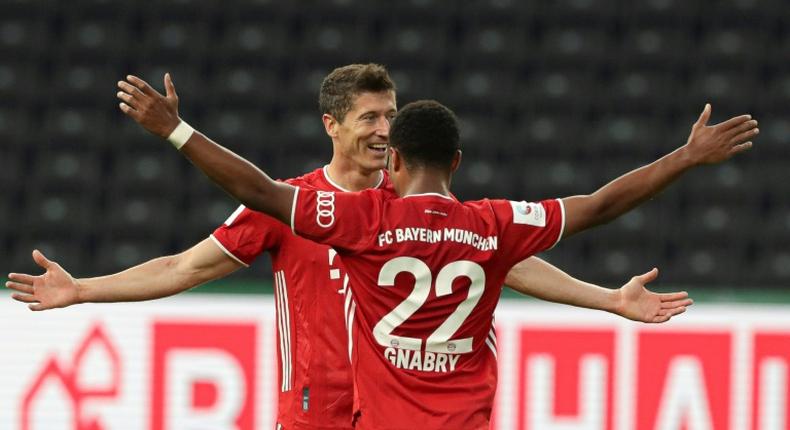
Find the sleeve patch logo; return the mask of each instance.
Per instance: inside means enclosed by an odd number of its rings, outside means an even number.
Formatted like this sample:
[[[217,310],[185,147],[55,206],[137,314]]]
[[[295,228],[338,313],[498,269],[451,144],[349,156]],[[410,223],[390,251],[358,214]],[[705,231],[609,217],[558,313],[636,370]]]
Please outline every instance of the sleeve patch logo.
[[[335,198],[335,192],[317,191],[316,208],[316,221],[319,226],[325,228],[331,227],[335,221],[335,204],[334,206]]]
[[[513,222],[516,224],[521,224],[530,225],[538,227],[546,227],[546,214],[545,209],[540,203],[528,203],[524,201],[517,202],[513,201],[510,201],[513,211]]]

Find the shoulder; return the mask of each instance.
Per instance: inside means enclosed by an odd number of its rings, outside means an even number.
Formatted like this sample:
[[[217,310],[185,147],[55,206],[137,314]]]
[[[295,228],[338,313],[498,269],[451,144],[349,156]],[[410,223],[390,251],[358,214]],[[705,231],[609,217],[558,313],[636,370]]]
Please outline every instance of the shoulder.
[[[312,171],[296,177],[283,180],[287,184],[295,186],[306,187],[320,189],[327,188],[322,185],[323,176],[321,167]]]

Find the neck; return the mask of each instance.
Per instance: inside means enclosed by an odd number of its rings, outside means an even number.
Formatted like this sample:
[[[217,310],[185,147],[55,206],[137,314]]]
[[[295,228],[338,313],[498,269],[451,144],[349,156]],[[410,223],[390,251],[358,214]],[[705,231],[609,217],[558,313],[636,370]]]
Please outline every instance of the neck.
[[[443,173],[421,169],[408,173],[409,177],[400,195],[405,196],[415,194],[420,194],[433,193],[450,196],[450,179],[449,175]]]
[[[344,189],[350,191],[360,191],[374,187],[379,184],[382,179],[382,173],[380,169],[368,170],[355,165],[348,161],[342,161],[333,157],[326,170],[330,180]]]

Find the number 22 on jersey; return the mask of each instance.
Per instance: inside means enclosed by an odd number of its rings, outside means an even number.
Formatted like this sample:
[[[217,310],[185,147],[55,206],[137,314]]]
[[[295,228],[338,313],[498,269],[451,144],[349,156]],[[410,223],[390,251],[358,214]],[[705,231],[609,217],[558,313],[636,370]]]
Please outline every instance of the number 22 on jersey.
[[[432,285],[438,298],[451,294],[453,282],[460,277],[467,277],[471,282],[466,299],[437,328],[425,341],[426,352],[460,354],[472,352],[473,338],[450,339],[471,313],[484,292],[485,284],[485,273],[482,267],[476,263],[464,260],[452,262],[443,267],[436,276],[435,283],[429,267],[421,260],[411,257],[397,257],[384,264],[379,272],[378,285],[385,288],[394,286],[396,276],[404,272],[412,274],[415,279],[413,290],[402,302],[380,320],[374,327],[374,337],[381,346],[420,351],[424,343],[421,338],[393,335],[393,331],[407,320],[427,302]]]

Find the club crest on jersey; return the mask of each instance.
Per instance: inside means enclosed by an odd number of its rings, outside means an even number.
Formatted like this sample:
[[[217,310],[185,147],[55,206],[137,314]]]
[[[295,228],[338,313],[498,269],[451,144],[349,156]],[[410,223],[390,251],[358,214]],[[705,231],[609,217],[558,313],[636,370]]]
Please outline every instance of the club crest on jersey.
[[[530,203],[523,201],[518,202],[514,201],[510,201],[513,211],[513,222],[516,224],[521,224],[530,225],[538,227],[545,227],[546,223],[546,216],[545,209],[540,203]]]
[[[335,204],[334,206],[335,198],[335,193],[326,191],[317,191],[316,206],[316,221],[319,226],[325,228],[331,227],[335,221]]]

